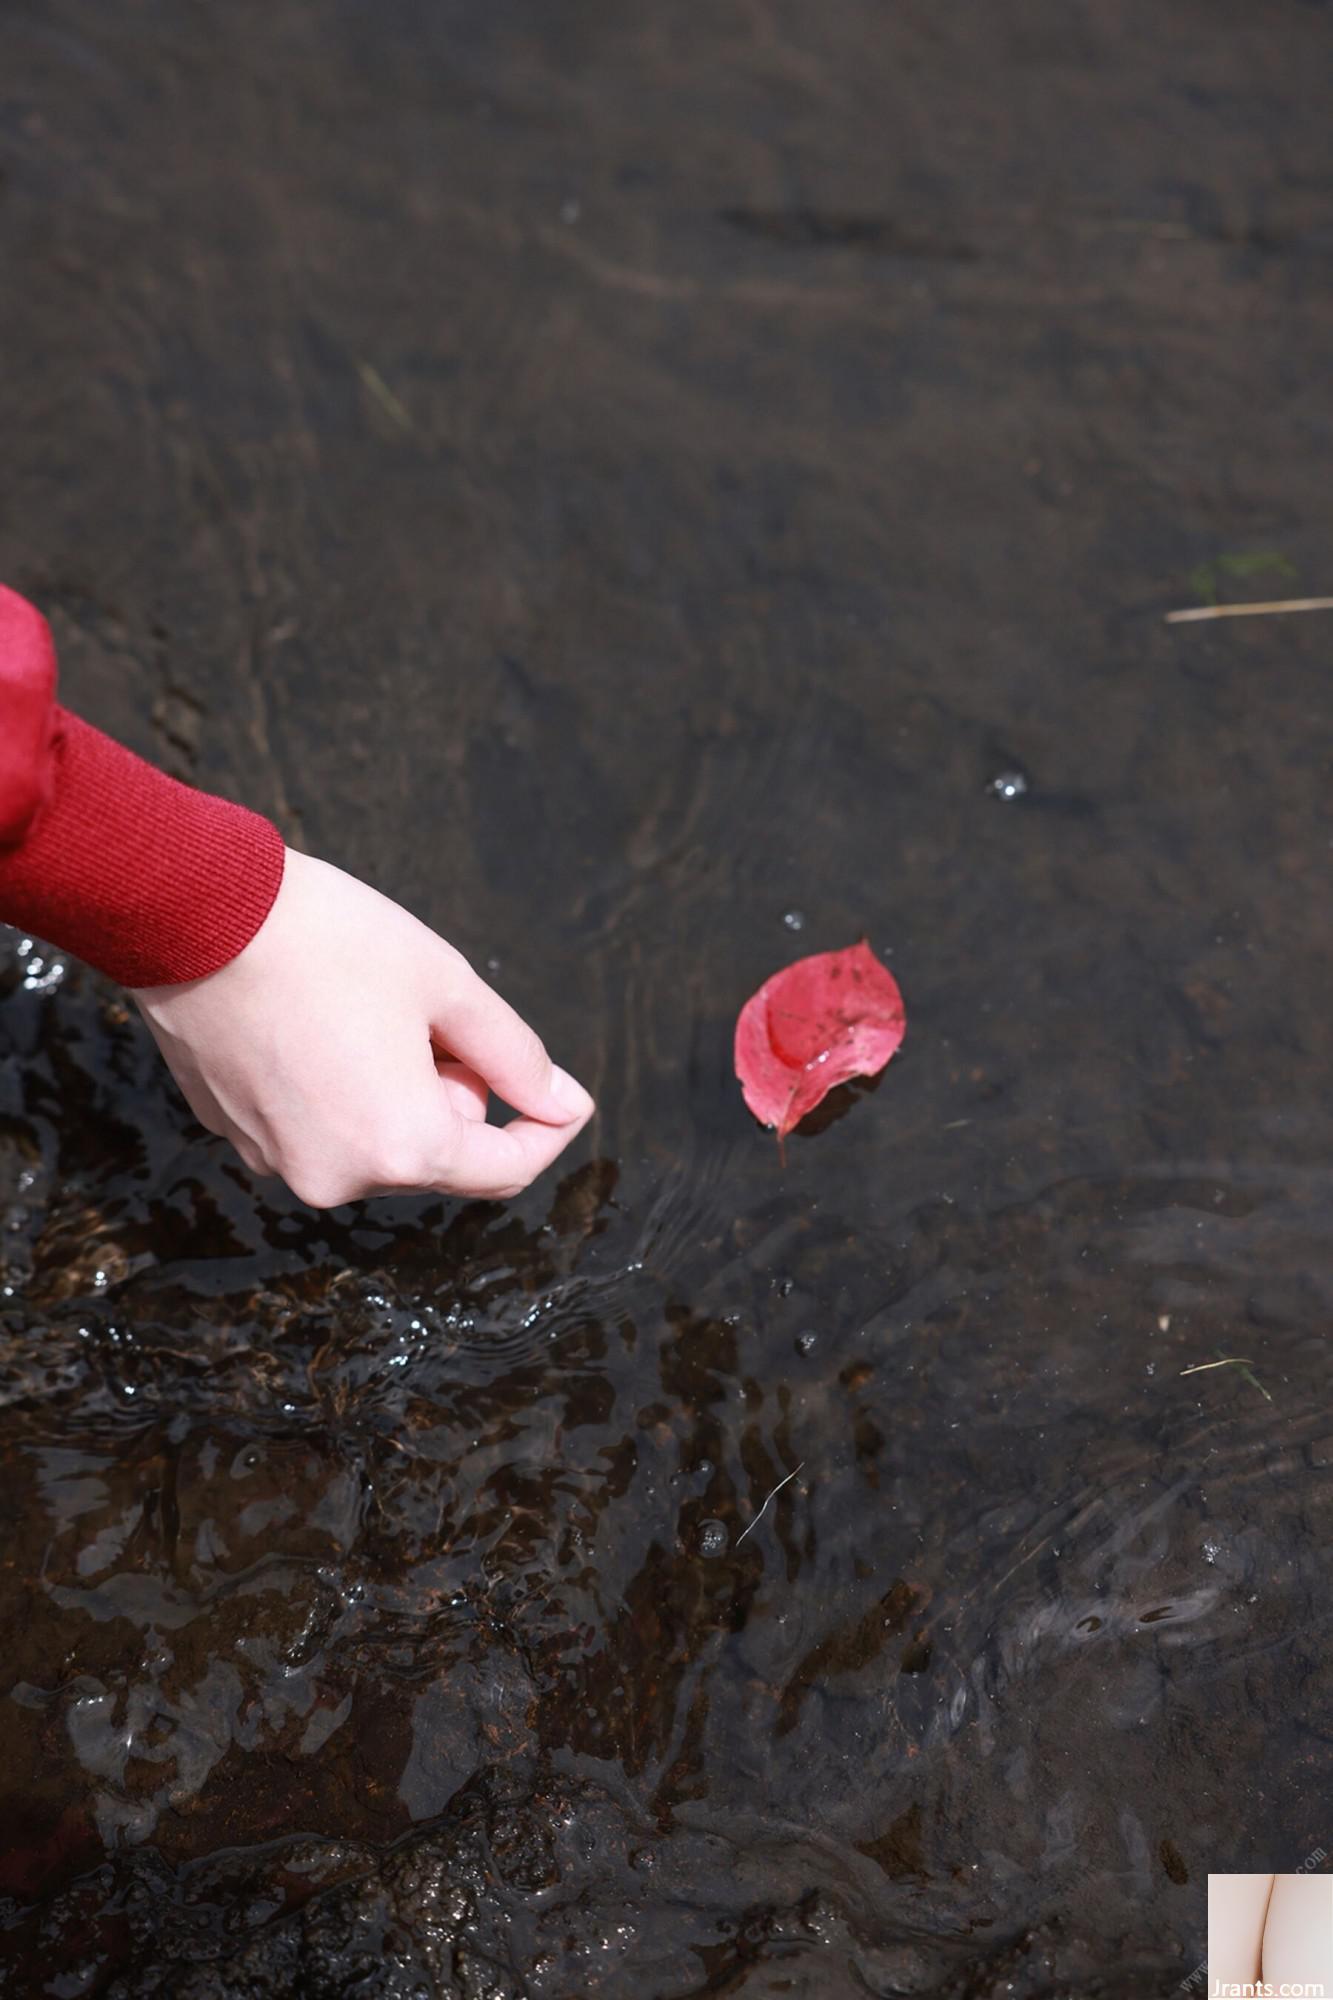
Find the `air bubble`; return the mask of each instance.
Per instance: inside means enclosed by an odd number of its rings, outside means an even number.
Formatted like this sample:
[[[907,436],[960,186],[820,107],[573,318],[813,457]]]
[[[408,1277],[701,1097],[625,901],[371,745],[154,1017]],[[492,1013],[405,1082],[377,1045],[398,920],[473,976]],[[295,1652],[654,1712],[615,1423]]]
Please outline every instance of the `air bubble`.
[[[784,913],[782,920],[785,927],[794,932],[799,932],[804,928],[806,920],[805,915],[801,910],[793,908]]]
[[[1022,798],[1029,790],[1029,779],[1023,771],[1015,767],[1001,772],[991,779],[987,788],[992,795],[1007,802]]]
[[[716,1519],[710,1519],[703,1522],[699,1530],[696,1545],[698,1555],[707,1558],[716,1558],[726,1553],[729,1543],[728,1532],[723,1522]]]

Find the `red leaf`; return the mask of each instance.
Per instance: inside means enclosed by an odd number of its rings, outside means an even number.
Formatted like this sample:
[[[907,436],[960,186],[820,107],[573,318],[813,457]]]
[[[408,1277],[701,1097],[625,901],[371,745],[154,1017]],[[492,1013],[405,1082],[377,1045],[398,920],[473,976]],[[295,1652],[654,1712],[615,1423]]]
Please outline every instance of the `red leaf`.
[[[747,1106],[762,1123],[776,1128],[780,1140],[834,1088],[855,1076],[878,1074],[900,1046],[905,1030],[903,1000],[895,979],[863,940],[846,949],[809,956],[787,966],[768,979],[740,1011],[735,1034],[735,1068]]]

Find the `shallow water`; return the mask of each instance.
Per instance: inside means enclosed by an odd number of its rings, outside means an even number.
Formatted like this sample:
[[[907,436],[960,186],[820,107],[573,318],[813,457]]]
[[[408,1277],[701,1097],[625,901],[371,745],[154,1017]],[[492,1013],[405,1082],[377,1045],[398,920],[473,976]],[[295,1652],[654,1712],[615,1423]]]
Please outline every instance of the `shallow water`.
[[[1207,1872],[1299,1865],[1330,1840],[1330,1252],[1327,625],[1314,618],[1164,628],[1172,604],[1328,589],[1326,361],[1333,325],[1328,9],[1297,2],[905,7],[542,8],[125,6],[38,0],[0,18],[0,248],[5,274],[0,570],[53,616],[70,700],[178,773],[245,799],[442,928],[533,1018],[601,1107],[566,1171],[507,1209],[405,1201],[316,1216],[250,1178],[190,1121],[116,995],[11,937],[0,1009],[0,1613],[10,1653],[0,1708],[0,1991],[17,1995],[390,1996],[1165,1995],[1203,1956]],[[876,1088],[846,1091],[780,1154],[745,1114],[729,1065],[736,1009],[780,962],[866,933],[904,985],[909,1040]]]

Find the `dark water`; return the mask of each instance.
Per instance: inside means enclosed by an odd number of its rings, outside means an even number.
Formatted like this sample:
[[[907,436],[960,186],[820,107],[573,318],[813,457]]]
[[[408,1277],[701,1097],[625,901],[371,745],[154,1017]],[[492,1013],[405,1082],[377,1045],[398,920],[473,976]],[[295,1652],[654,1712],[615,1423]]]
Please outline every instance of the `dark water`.
[[[9,939],[0,1020],[3,1993],[222,1996],[1135,1996],[1168,1993],[1202,1956],[1208,1870],[1295,1867],[1333,1842],[1330,1021],[1328,619],[1163,627],[1172,604],[1327,591],[1333,16],[1299,0],[607,5],[15,0],[0,13],[0,570],[51,612],[72,701],[175,771],[269,811],[289,835],[399,896],[485,966],[601,1101],[568,1172],[507,1209],[406,1202],[315,1216],[248,1177],[191,1123],[115,994]],[[911,1024],[903,1056],[779,1159],[729,1075],[734,1013],[779,962],[866,932],[902,979]]]

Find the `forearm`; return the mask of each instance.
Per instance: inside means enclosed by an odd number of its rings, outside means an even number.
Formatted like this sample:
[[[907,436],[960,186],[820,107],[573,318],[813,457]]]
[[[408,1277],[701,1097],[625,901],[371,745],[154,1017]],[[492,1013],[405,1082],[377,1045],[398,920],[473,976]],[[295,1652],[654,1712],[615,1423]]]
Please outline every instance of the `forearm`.
[[[58,706],[50,632],[33,608],[0,587],[0,919],[25,926],[130,986],[188,1102],[202,1123],[230,1140],[252,1171],[280,1174],[301,1198],[319,1206],[411,1187],[505,1200],[549,1167],[593,1114],[593,1101],[573,1077],[555,1068],[537,1035],[446,942],[388,899],[320,861],[286,852],[276,827],[253,813],[175,782]],[[519,1114],[502,1127],[485,1121],[492,1089]]]
[[[35,932],[129,986],[154,986],[201,978],[230,962],[258,931],[274,902],[283,875],[284,845],[275,826],[244,808],[180,784],[57,705],[55,657],[45,620],[24,600],[0,585],[0,919]]]

